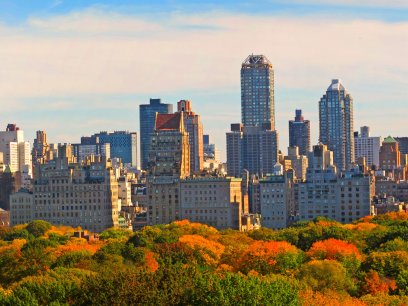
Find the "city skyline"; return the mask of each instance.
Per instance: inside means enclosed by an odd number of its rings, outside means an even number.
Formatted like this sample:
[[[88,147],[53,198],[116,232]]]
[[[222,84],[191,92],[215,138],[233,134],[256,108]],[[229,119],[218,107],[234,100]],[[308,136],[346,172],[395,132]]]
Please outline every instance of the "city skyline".
[[[167,14],[163,5],[157,1],[157,11],[130,10],[125,14],[123,8],[107,3],[99,6],[90,1],[80,5],[53,2],[54,8],[44,8],[35,1],[24,13],[13,16],[13,8],[7,8],[10,16],[6,17],[2,6],[0,31],[4,37],[4,48],[1,52],[4,62],[0,91],[0,106],[3,110],[0,124],[15,123],[25,131],[31,144],[37,130],[46,130],[50,142],[78,142],[81,136],[103,131],[126,130],[139,132],[138,107],[153,98],[162,98],[163,103],[173,104],[182,99],[191,100],[197,113],[201,115],[205,134],[210,134],[225,160],[225,135],[231,122],[239,122],[240,112],[239,68],[243,59],[250,53],[263,54],[269,58],[275,70],[275,100],[276,128],[280,134],[280,149],[285,153],[288,142],[287,120],[292,119],[294,110],[300,107],[311,122],[311,144],[316,144],[318,136],[318,102],[322,92],[332,78],[340,78],[353,95],[355,102],[355,130],[364,125],[370,126],[374,136],[405,136],[404,117],[407,83],[404,78],[408,68],[403,56],[408,47],[406,7],[396,2],[389,2],[386,10],[380,1],[355,7],[352,0],[343,5],[322,4],[317,1],[306,5],[308,12],[290,11],[290,4],[281,4],[276,11],[266,5],[263,11],[248,9],[241,2],[234,10],[230,1],[218,6],[212,2],[200,12],[193,4],[186,9],[177,10],[177,1]],[[324,14],[339,10],[335,18]],[[361,6],[367,7],[364,14],[358,14]],[[339,41],[348,48],[340,48]],[[332,47],[322,48],[323,43]],[[383,102],[389,106],[384,110]],[[337,36],[326,35],[335,32]],[[238,41],[244,37],[246,42]]]

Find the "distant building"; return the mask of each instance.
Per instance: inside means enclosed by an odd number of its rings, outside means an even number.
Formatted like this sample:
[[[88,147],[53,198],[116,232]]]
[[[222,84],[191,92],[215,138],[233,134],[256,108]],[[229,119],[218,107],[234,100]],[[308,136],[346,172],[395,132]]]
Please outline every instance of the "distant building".
[[[354,161],[354,133],[353,124],[354,120],[353,115],[353,99],[351,96],[342,84],[340,80],[334,79],[321,99],[319,103],[319,138],[320,142],[328,146],[329,150],[333,151],[334,155],[334,162],[340,171],[349,169]]]
[[[210,143],[210,139],[209,135],[203,135],[204,155],[204,161],[211,160],[213,160],[217,162],[220,162],[220,154],[218,149],[215,144]]]
[[[402,155],[403,154],[408,154],[408,137],[395,137],[395,139],[398,143],[399,145],[399,149]]]
[[[29,142],[24,141],[24,132],[18,128],[15,124],[8,124],[6,131],[0,131],[0,150],[3,154],[4,164],[9,166],[11,172],[23,171],[25,165],[31,167],[31,150]]]
[[[308,160],[307,156],[303,155],[299,155],[299,151],[298,147],[294,146],[296,147],[288,147],[288,155],[284,157],[285,162],[286,161],[290,161],[290,168],[294,171],[293,175],[295,180],[305,181],[306,179],[306,175],[308,164]]]
[[[364,158],[366,163],[368,167],[376,166],[378,168],[380,164],[379,156],[382,139],[381,137],[374,137],[370,136],[370,131],[369,127],[365,126],[360,128],[360,133],[356,132],[354,133],[355,151],[355,159],[357,160],[362,157]]]
[[[104,132],[97,133],[89,137],[81,137],[81,144],[72,146],[74,153],[82,158],[91,155],[115,158],[120,158],[123,164],[129,165],[133,167],[137,167],[137,132],[117,131],[110,133],[103,131]],[[109,146],[104,146],[105,144],[109,144]]]
[[[249,55],[242,64],[241,69],[241,108],[242,124],[245,126],[255,126],[262,127],[263,124],[268,124],[271,130],[275,130],[275,115],[274,92],[274,71],[271,62],[263,55]]]
[[[109,162],[100,160],[92,162],[88,161],[82,164],[77,164],[69,145],[60,146],[59,158],[44,164],[38,164],[32,193],[23,191],[11,195],[10,217],[12,225],[23,223],[38,219],[46,221],[56,225],[65,225],[75,227],[79,226],[93,232],[100,232],[108,228],[118,226],[118,185]]]
[[[384,139],[384,140],[380,149],[380,169],[385,171],[387,175],[394,179],[399,180],[405,180],[405,169],[402,165],[401,160],[401,153],[399,149],[399,144],[393,137],[389,136]]]
[[[298,109],[297,108],[296,113],[295,120],[289,120],[289,146],[292,147],[298,146],[299,150],[299,154],[306,156],[310,150],[310,121],[303,118],[302,114],[302,110]]]
[[[333,152],[328,150],[326,145],[318,145],[313,147],[313,151],[309,155],[309,166],[307,172],[306,182],[298,183],[296,187],[296,191],[295,195],[299,209],[299,219],[303,221],[309,221],[319,216],[330,218],[343,223],[348,223],[371,214],[371,209],[372,199],[374,195],[374,181],[371,176],[365,176],[356,169],[352,169],[343,176],[339,176],[336,168],[333,162]]]
[[[183,117],[181,113],[173,114],[156,114],[155,127],[154,131],[151,136],[151,144],[149,152],[147,187],[147,206],[147,225],[162,224],[166,224],[174,221],[180,219],[179,184],[180,179],[190,176],[190,158],[189,135],[185,129]]]
[[[186,219],[195,222],[207,224],[221,230],[229,228],[239,230],[241,229],[241,217],[248,212],[248,207],[244,206],[241,189],[241,179],[235,178],[230,178],[202,177],[203,178],[186,179],[180,181],[180,215],[181,219]]]
[[[106,160],[111,158],[110,143],[106,143],[102,144],[100,143],[96,143],[98,144],[72,144],[72,148],[74,156],[76,157],[78,162],[80,163],[89,158],[92,156],[94,157],[98,157],[105,158]]]
[[[289,171],[284,174],[277,172],[279,173],[269,175],[259,180],[260,203],[260,207],[262,219],[262,226],[264,227],[276,229],[286,228],[289,224],[290,220],[294,218],[295,210],[294,185],[293,171]]]
[[[227,171],[229,176],[238,177],[242,176],[243,169],[243,128],[242,124],[231,124],[231,131],[226,133],[227,151]]]
[[[161,114],[169,114],[173,113],[173,105],[161,103],[161,99],[150,99],[150,104],[143,104],[139,106],[140,122],[140,148],[141,168],[146,170],[148,166],[149,152],[151,141],[151,134],[153,133],[155,124],[156,113]]]
[[[203,126],[201,122],[200,116],[192,111],[192,105],[191,101],[185,100],[180,100],[177,104],[177,111],[183,114],[183,119],[185,128],[189,135],[190,157],[190,169],[191,173],[198,173],[203,169],[204,157],[203,132]]]
[[[50,146],[47,141],[47,135],[45,131],[37,131],[36,133],[36,137],[34,140],[32,151],[32,161],[34,165],[38,163],[45,163],[53,159],[54,158],[53,153]]]

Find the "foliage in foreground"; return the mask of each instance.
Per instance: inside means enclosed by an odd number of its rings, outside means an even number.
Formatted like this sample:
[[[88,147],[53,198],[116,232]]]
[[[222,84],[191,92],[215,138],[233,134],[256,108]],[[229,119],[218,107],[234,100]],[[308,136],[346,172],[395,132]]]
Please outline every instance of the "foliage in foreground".
[[[345,225],[326,219],[318,219],[313,222],[295,224],[292,228],[276,231],[263,228],[249,233],[242,233],[230,230],[220,231],[206,225],[181,221],[166,225],[147,227],[135,233],[111,228],[100,235],[102,240],[89,242],[73,237],[74,229],[67,227],[56,227],[44,221],[34,221],[29,224],[0,230],[0,305],[247,305],[408,305],[408,213],[392,213],[374,218],[366,217],[352,224]]]

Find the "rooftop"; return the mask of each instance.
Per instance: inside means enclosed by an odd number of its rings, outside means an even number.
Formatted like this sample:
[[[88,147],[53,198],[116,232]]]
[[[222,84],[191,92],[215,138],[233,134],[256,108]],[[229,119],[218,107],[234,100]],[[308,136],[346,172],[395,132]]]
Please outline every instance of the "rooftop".
[[[158,130],[180,130],[180,128],[183,123],[181,113],[176,113],[174,114],[157,114],[156,116],[155,129]]]

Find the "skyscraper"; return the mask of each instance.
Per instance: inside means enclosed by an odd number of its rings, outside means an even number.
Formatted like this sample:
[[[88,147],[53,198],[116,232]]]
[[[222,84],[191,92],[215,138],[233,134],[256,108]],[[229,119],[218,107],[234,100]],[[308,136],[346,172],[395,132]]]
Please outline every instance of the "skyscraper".
[[[263,55],[249,55],[242,64],[241,69],[241,108],[242,124],[245,126],[256,126],[260,127],[265,123],[270,124],[271,130],[275,130],[275,116],[274,93],[274,73],[271,62]]]
[[[139,105],[140,121],[140,147],[141,169],[147,169],[148,162],[149,156],[149,149],[151,141],[151,134],[153,133],[155,124],[156,113],[163,114],[169,114],[173,113],[173,105],[161,103],[161,99],[150,99],[150,104]]]
[[[272,65],[264,55],[249,55],[242,64],[241,69],[241,106],[242,126],[235,124],[231,126],[231,132],[227,132],[227,162],[229,175],[238,176],[242,175],[242,170],[246,170],[251,174],[256,174],[260,175],[272,172],[274,166],[277,161],[278,149],[278,134],[275,128],[274,93],[274,73]]]
[[[319,105],[319,128],[320,134],[319,138],[320,142],[328,146],[329,150],[333,151],[334,155],[334,162],[339,170],[347,170],[354,161],[354,141],[353,118],[353,100],[351,96],[342,84],[340,80],[336,79],[333,79],[331,85],[328,87],[326,92],[320,100]]]
[[[189,134],[190,154],[190,169],[192,173],[201,171],[203,169],[204,157],[203,134],[203,126],[200,119],[200,115],[197,114],[192,111],[192,105],[191,101],[185,100],[180,100],[177,104],[177,109],[178,113],[182,113],[184,118],[183,117],[184,125],[186,130]]]
[[[304,120],[304,117],[302,115],[302,110],[298,109],[294,112],[296,113],[295,120],[289,120],[289,146],[292,147],[298,146],[300,155],[306,155],[310,150],[310,120]]]
[[[372,167],[374,164],[378,168],[380,164],[379,159],[380,149],[382,141],[382,137],[374,137],[370,136],[370,130],[368,126],[364,126],[360,128],[360,133],[356,132],[354,133],[355,149],[355,159],[361,158],[365,159],[367,166]]]

